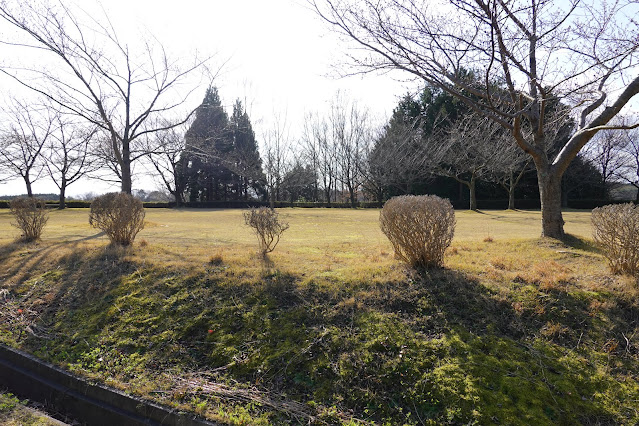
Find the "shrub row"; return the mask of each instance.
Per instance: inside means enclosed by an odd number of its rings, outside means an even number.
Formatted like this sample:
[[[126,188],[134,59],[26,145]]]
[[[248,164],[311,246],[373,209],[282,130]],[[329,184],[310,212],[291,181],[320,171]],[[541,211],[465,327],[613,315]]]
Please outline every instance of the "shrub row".
[[[270,202],[254,201],[213,201],[211,202],[203,202],[183,203],[182,207],[197,208],[247,208],[270,207]],[[353,208],[350,203],[303,202],[302,202],[274,202],[274,208]],[[611,204],[629,203],[628,201],[618,200],[592,199],[575,199],[568,201],[568,208],[581,209],[591,209]],[[502,210],[507,208],[509,200],[501,199],[493,200],[478,200],[478,209],[483,210]],[[514,201],[517,209],[540,209],[540,202],[536,199],[523,199]],[[176,202],[143,202],[144,208],[176,208]],[[70,200],[65,202],[68,208],[90,208],[91,201]],[[468,200],[449,200],[456,211],[468,209]],[[374,202],[358,202],[356,208],[381,208],[384,203]],[[57,201],[46,201],[46,207],[56,209],[59,205]],[[0,201],[0,208],[9,208],[9,201]]]

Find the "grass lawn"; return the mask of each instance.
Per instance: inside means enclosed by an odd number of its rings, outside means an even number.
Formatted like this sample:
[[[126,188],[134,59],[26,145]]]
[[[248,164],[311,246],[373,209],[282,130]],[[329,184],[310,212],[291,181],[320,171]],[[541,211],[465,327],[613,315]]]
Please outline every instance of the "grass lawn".
[[[127,391],[231,424],[323,423],[440,424],[636,424],[639,420],[639,286],[636,278],[611,275],[601,254],[591,245],[590,212],[565,211],[567,244],[540,238],[540,212],[458,211],[456,234],[442,269],[416,273],[395,261],[391,247],[378,226],[379,210],[285,209],[279,211],[291,225],[276,250],[265,260],[256,254],[258,242],[243,222],[241,210],[147,210],[147,225],[131,248],[109,247],[107,238],[88,226],[88,210],[53,211],[41,241],[32,245],[15,242],[19,232],[10,226],[9,211],[0,210],[0,340],[71,370]]]

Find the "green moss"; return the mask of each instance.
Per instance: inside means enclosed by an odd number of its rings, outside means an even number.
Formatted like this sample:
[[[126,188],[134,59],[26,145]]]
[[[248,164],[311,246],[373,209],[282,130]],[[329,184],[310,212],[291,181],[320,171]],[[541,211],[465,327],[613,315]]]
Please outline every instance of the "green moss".
[[[100,251],[90,258],[61,261],[60,266],[16,285],[11,294],[24,303],[48,299],[49,304],[38,311],[38,326],[47,333],[47,340],[25,332],[18,325],[2,324],[0,339],[74,371],[148,397],[231,424],[286,424],[297,420],[304,424],[311,414],[328,423],[354,424],[359,419],[377,424],[578,424],[591,423],[636,424],[639,418],[635,409],[639,394],[637,355],[619,337],[636,329],[636,301],[615,291],[593,291],[579,287],[549,288],[518,281],[481,281],[474,275],[450,269],[405,274],[402,280],[384,281],[377,277],[342,277],[341,273],[319,272],[311,277],[271,267],[253,276],[238,267],[186,270],[142,263]],[[236,392],[208,392],[178,387],[181,378],[205,372],[208,381]],[[298,402],[302,415],[292,412],[283,402]],[[593,313],[592,302],[611,303]]]

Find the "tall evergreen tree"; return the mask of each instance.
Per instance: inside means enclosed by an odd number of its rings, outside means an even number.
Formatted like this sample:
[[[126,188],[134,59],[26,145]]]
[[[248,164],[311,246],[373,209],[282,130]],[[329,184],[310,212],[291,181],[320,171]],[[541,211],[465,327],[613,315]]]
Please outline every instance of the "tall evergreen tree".
[[[251,194],[260,197],[265,197],[265,178],[262,168],[262,161],[258,150],[258,146],[249,116],[243,107],[242,103],[239,99],[235,102],[230,120],[230,126],[232,134],[233,146],[231,158],[231,166],[235,176],[235,194],[237,199],[248,199]]]
[[[186,178],[190,201],[215,201],[238,200],[264,196],[264,176],[256,139],[249,117],[239,99],[234,105],[233,112],[230,119],[222,105],[217,88],[209,87],[201,104],[196,111],[195,119],[186,134],[187,156]]]
[[[189,192],[189,201],[211,201],[223,199],[227,189],[226,184],[230,179],[230,173],[223,163],[223,158],[232,148],[231,134],[229,130],[229,119],[223,107],[216,87],[209,87],[206,92],[203,101],[196,111],[195,119],[186,134],[186,143],[189,160],[186,172]]]

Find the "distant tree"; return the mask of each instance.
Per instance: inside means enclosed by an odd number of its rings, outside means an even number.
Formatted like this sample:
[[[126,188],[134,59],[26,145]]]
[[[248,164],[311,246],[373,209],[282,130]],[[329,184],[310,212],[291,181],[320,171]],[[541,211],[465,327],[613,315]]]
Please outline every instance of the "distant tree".
[[[227,195],[228,184],[231,180],[231,173],[221,160],[230,153],[233,147],[228,115],[223,107],[216,87],[211,86],[206,91],[203,101],[195,112],[195,118],[186,133],[186,144],[187,168],[186,173],[189,196],[190,201],[209,201],[225,199]]]
[[[602,183],[600,195],[601,198],[607,198],[609,195],[608,191],[614,182],[619,180],[619,176],[627,165],[629,158],[625,154],[624,149],[627,142],[623,131],[607,130],[602,130],[594,136],[584,149],[585,154],[601,173]]]
[[[233,108],[233,112],[230,119],[230,129],[232,134],[233,148],[227,162],[235,177],[236,182],[235,185],[236,198],[247,200],[251,194],[260,197],[265,195],[265,178],[262,168],[262,162],[258,148],[257,142],[250,119],[239,98],[235,103]]]
[[[266,184],[270,206],[273,209],[274,203],[281,200],[281,192],[284,179],[291,167],[291,142],[288,125],[285,118],[275,113],[275,119],[272,128],[267,131],[263,136],[264,144],[264,170],[266,177]]]
[[[350,101],[338,92],[331,103],[331,108],[329,116],[329,132],[334,148],[337,169],[336,178],[346,189],[350,203],[354,207],[357,202],[359,191],[364,179],[365,156],[368,151],[368,147],[371,142],[372,134],[370,127],[370,118],[366,110],[358,106],[356,102]]]
[[[416,132],[414,126],[419,116],[406,117],[398,113],[399,109],[394,114],[375,139],[367,155],[366,169],[366,177],[363,182],[364,189],[376,200],[381,203],[392,195],[403,194],[412,194],[417,186],[432,181],[432,173],[426,165],[429,157],[423,155],[423,149],[422,132]]]
[[[530,157],[513,144],[507,140],[503,140],[503,147],[498,156],[493,163],[486,179],[488,181],[496,183],[504,189],[508,194],[508,209],[513,210],[516,208],[515,199],[515,191],[524,176],[528,172],[532,170]]]
[[[565,173],[562,180],[562,206],[567,208],[569,199],[596,199],[601,197],[601,188],[604,187],[604,181],[601,173],[592,159],[588,158],[585,153],[580,153],[573,161]]]
[[[306,166],[298,162],[291,167],[291,169],[287,171],[282,180],[281,189],[281,195],[283,199],[293,202],[304,200],[305,201],[311,201],[313,199],[317,185],[315,172],[310,164]]]
[[[623,154],[627,160],[622,170],[618,175],[622,180],[633,186],[637,189],[636,196],[636,202],[639,203],[639,129],[625,130],[621,135],[624,141],[623,146]]]
[[[338,166],[337,161],[338,151],[331,134],[329,120],[318,113],[308,113],[305,118],[304,128],[302,140],[306,155],[315,171],[317,177],[316,181],[318,182],[317,196],[318,200],[320,191],[323,199],[329,206],[335,195],[337,180]]]
[[[171,126],[164,130],[156,132],[151,138],[147,149],[149,162],[155,174],[161,179],[163,187],[174,198],[177,207],[182,205],[185,201],[185,194],[187,185],[186,178],[187,162],[189,161],[186,149],[185,133],[188,128],[190,123],[188,122],[176,127]]]
[[[429,158],[428,166],[433,173],[452,178],[469,189],[469,210],[477,210],[476,186],[477,180],[489,175],[492,171],[496,170],[500,158],[500,147],[509,143],[511,139],[510,135],[506,134],[499,125],[479,115],[469,112],[465,117],[459,119],[446,130],[436,132],[424,139],[425,145],[424,156]]]
[[[33,197],[32,184],[41,177],[45,162],[42,155],[43,151],[52,138],[58,113],[42,105],[29,105],[14,99],[10,105],[4,110],[5,119],[0,137],[0,163],[7,171],[10,177],[18,177],[22,179],[25,185],[28,197]]]
[[[91,144],[96,135],[96,129],[77,124],[77,120],[72,120],[67,116],[55,115],[56,125],[47,145],[45,164],[50,177],[59,190],[59,209],[64,209],[66,205],[66,191],[69,186],[88,174],[96,170],[98,166],[95,156],[91,155]]]
[[[79,16],[72,11],[73,7],[59,1],[54,5],[44,2],[20,2],[2,1],[0,5],[0,18],[17,31],[18,39],[7,39],[8,30],[0,41],[21,50],[32,49],[38,52],[38,62],[30,66],[11,66],[6,60],[0,67],[1,73],[43,96],[66,112],[80,117],[100,129],[111,147],[102,151],[111,154],[111,165],[115,166],[120,180],[122,193],[132,193],[132,163],[148,154],[140,149],[139,142],[146,135],[165,129],[150,124],[162,122],[156,118],[168,115],[184,106],[192,92],[184,86],[190,76],[205,65],[209,60],[196,58],[183,67],[169,57],[164,49],[151,37],[143,41],[140,51],[121,39],[107,16],[104,23],[85,12]],[[42,66],[44,56],[57,61],[49,70]],[[169,122],[176,126],[180,122]]]

